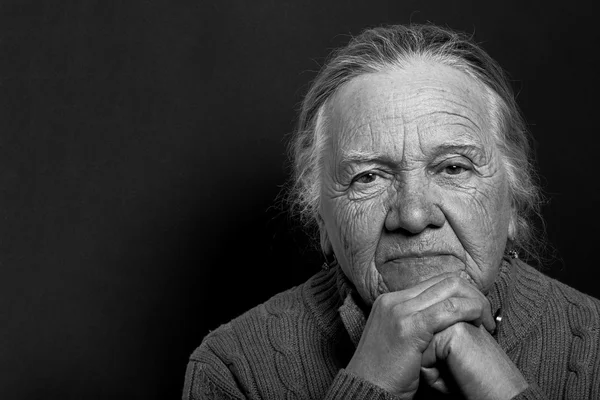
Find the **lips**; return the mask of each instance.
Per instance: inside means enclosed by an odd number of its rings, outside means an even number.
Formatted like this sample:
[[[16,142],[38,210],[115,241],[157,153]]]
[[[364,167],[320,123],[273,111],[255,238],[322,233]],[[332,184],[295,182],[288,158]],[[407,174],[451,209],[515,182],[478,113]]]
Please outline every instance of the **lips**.
[[[405,252],[398,254],[389,256],[389,260],[398,259],[413,259],[428,258],[444,256],[453,255],[451,252],[443,251],[427,251],[423,252]]]
[[[431,250],[422,252],[410,251],[392,251],[388,254],[384,254],[382,257],[378,257],[380,262],[376,263],[379,265],[391,262],[393,263],[412,262],[423,262],[421,263],[434,262],[437,260],[445,260],[449,257],[459,258],[452,252],[446,251],[436,251]]]
[[[378,266],[395,260],[410,259],[421,259],[451,256],[459,257],[457,250],[461,249],[454,240],[449,240],[444,236],[434,235],[431,233],[419,235],[419,237],[408,237],[400,238],[393,235],[387,235],[382,237],[377,246],[375,254],[375,261]]]
[[[432,253],[430,254],[426,253],[424,254],[413,254],[398,256],[389,259],[383,264],[396,264],[403,265],[407,264],[422,265],[434,265],[439,264],[441,265],[463,263],[455,255],[447,253]]]

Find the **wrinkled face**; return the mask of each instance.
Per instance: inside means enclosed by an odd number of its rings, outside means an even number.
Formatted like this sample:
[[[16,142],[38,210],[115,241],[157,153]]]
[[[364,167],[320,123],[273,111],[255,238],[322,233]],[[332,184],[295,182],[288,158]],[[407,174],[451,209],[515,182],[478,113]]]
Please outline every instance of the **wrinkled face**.
[[[415,61],[403,69],[357,77],[342,87],[332,100],[327,114],[329,141],[322,158],[323,166],[321,192],[322,235],[326,235],[343,270],[356,287],[363,299],[370,305],[382,292],[402,290],[443,272],[465,271],[476,286],[486,294],[497,276],[509,231],[514,230],[513,213],[509,198],[507,179],[501,156],[494,142],[485,91],[473,78],[453,68],[424,61]]]

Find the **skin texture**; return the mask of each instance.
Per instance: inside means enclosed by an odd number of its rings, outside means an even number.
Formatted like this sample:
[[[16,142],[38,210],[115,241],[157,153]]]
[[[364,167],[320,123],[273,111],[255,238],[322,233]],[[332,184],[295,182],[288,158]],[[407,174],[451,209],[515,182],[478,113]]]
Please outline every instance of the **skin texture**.
[[[371,303],[387,288],[392,291],[404,289],[443,272],[465,271],[479,289],[486,293],[497,275],[512,218],[507,181],[500,157],[493,140],[484,91],[472,78],[450,67],[416,61],[405,69],[358,77],[342,88],[332,102],[329,114],[329,146],[323,159],[324,167],[321,201],[321,214],[326,232],[339,262],[366,302]]]
[[[322,245],[333,250],[344,272],[353,283],[364,301],[372,307],[361,341],[347,370],[396,394],[412,399],[422,379],[434,388],[445,392],[446,386],[437,368],[442,362],[448,367],[455,382],[467,398],[509,398],[526,388],[527,384],[520,373],[487,332],[495,327],[486,294],[496,279],[507,240],[513,233],[515,225],[502,158],[494,143],[485,88],[466,74],[450,67],[422,60],[415,60],[403,68],[357,77],[343,86],[329,104],[327,115],[329,142],[322,159],[323,167],[321,191]]]

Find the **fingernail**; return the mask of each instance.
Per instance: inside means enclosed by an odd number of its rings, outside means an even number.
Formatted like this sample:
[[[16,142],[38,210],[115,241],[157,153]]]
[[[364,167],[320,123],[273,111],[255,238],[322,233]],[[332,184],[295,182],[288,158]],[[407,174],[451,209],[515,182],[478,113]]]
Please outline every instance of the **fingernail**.
[[[474,282],[470,276],[466,271],[462,270],[461,270],[459,274],[459,276],[463,279],[467,280],[469,283],[474,284]]]

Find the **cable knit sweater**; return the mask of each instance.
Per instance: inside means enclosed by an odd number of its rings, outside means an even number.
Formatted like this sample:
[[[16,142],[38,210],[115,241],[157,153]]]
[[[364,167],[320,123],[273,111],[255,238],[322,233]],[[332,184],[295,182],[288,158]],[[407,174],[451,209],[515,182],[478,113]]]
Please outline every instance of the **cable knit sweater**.
[[[337,266],[327,271],[319,272],[302,285],[281,293],[207,335],[200,346],[192,353],[187,369],[182,399],[395,399],[394,395],[347,372],[344,368],[352,356],[365,324],[366,317],[352,287]],[[494,337],[529,382],[529,388],[514,399],[600,399],[600,302],[544,275],[518,260],[504,260],[500,274],[488,296],[494,314],[501,308],[503,318]],[[417,393],[418,397],[432,398],[432,394]]]

